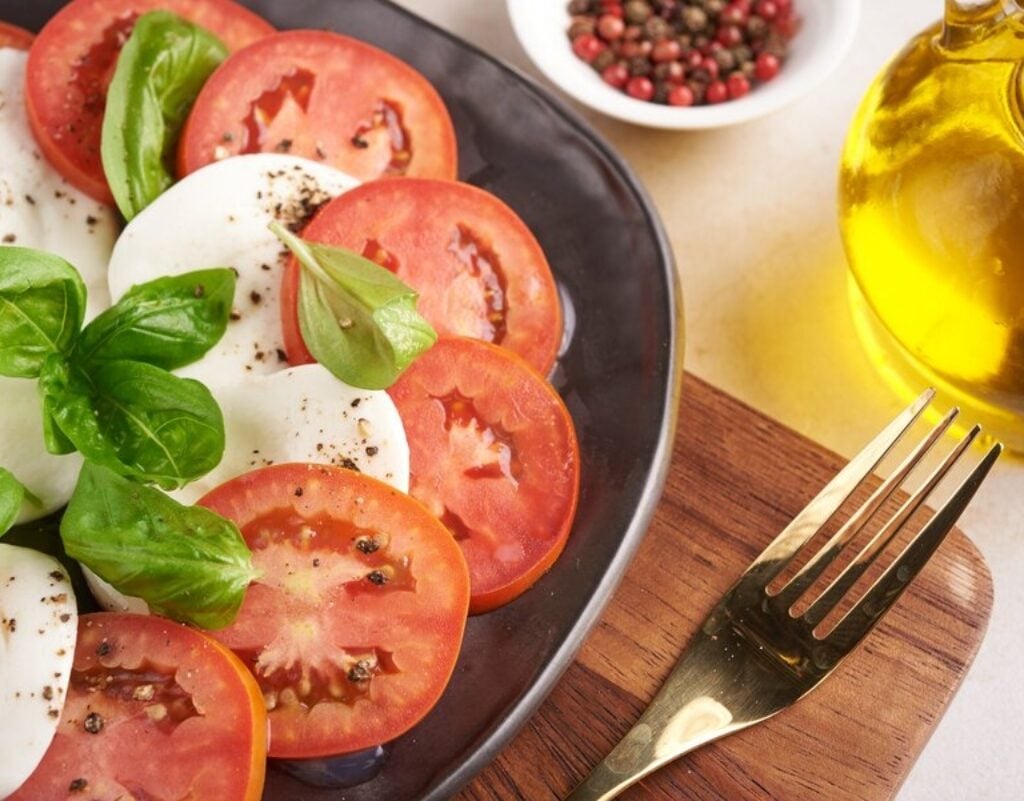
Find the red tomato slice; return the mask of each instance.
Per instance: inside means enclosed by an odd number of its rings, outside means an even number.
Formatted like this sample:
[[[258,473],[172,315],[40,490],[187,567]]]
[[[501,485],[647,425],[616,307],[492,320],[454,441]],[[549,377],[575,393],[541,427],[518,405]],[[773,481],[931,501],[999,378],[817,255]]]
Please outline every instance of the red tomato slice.
[[[32,44],[34,38],[34,34],[20,27],[10,23],[0,21],[0,47],[8,47],[23,50],[28,50]]]
[[[238,524],[263,575],[249,587],[237,620],[230,626],[211,633],[240,656],[257,678],[267,703],[271,728],[270,756],[292,758],[319,757],[357,751],[394,739],[418,722],[438,700],[451,675],[461,646],[469,598],[469,579],[463,556],[444,527],[411,498],[385,484],[347,469],[323,465],[285,464],[253,471],[216,488],[199,502]]]
[[[29,122],[45,156],[67,180],[97,200],[109,203],[113,200],[104,175],[100,153],[102,123],[108,85],[113,75],[118,55],[138,16],[155,8],[172,11],[211,31],[232,51],[275,31],[265,20],[231,0],[72,0],[50,19],[39,34],[30,51],[26,77],[26,100]]]
[[[551,565],[563,549],[571,527],[579,492],[579,452],[573,425],[565,405],[552,387],[520,358],[503,348],[468,338],[442,339],[414,362],[389,390],[402,418],[410,447],[411,494],[448,526],[464,552],[471,572],[471,613],[483,613],[512,600],[531,586]]]
[[[100,613],[81,616],[69,689],[57,732],[39,767],[8,801],[77,798],[111,801],[118,799],[217,799],[221,801],[258,801],[262,794],[266,760],[266,715],[260,691],[243,665],[228,649],[200,632],[156,616]]]
[[[259,41],[229,58],[210,78],[192,110],[179,148],[179,174],[184,175],[220,158],[249,152],[286,152],[325,162],[365,181],[385,174],[454,178],[456,174],[456,146],[453,126],[440,96],[423,76],[400,60],[365,43],[335,33],[293,29]]]
[[[562,335],[562,317],[556,286],[549,266],[538,243],[523,221],[497,197],[472,185],[456,182],[405,178],[371,182],[345,193],[326,205],[303,231],[303,237],[312,241],[348,248],[379,262],[420,293],[417,309],[440,334],[469,336],[499,344],[519,354],[541,373],[548,374],[555,360]],[[300,267],[292,258],[284,278],[282,292],[282,317],[286,350],[293,365],[314,361],[302,340],[298,321],[297,302]]]

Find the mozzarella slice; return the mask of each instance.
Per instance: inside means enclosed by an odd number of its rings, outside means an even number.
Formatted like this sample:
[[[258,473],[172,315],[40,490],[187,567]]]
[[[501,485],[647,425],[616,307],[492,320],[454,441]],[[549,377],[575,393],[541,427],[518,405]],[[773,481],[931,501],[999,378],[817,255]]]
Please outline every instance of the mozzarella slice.
[[[70,678],[77,632],[77,614],[75,597],[67,574],[57,560],[31,549],[0,543],[0,722],[0,799],[12,794],[32,773],[43,757],[56,731]]]
[[[310,364],[284,370],[267,376],[256,376],[229,386],[220,386],[212,390],[224,414],[226,437],[225,455],[218,466],[204,477],[170,494],[183,503],[193,503],[215,487],[243,473],[268,465],[286,462],[305,462],[334,464],[353,468],[407,492],[409,479],[409,450],[403,426],[396,408],[386,392],[355,389],[341,381],[319,364]]]
[[[254,376],[232,385],[219,385],[212,390],[224,414],[226,439],[225,456],[214,471],[170,495],[189,505],[225,481],[259,467],[286,462],[325,463],[351,467],[407,492],[409,480],[409,448],[399,413],[386,392],[354,389],[341,381],[319,364],[308,364],[264,376]],[[122,594],[86,569],[86,578],[99,604],[112,611],[147,612],[143,600]]]
[[[115,211],[93,200],[63,180],[38,151],[26,117],[23,91],[26,53],[8,48],[0,48],[0,242],[45,250],[61,256],[79,270],[89,292],[86,319],[90,319],[109,305],[105,267],[119,226]],[[24,504],[19,523],[42,516],[63,505],[69,498],[82,460],[76,456],[54,456],[46,452],[42,435],[41,406],[34,380],[0,377],[0,464],[9,470],[43,502],[42,507]]]
[[[117,242],[110,261],[108,278],[111,295],[116,301],[134,284],[198,269],[221,266],[234,268],[238,275],[233,319],[222,340],[201,359],[177,372],[181,375],[197,379],[210,387],[277,371],[286,366],[281,323],[279,283],[287,254],[282,244],[267,227],[274,219],[287,226],[297,227],[321,204],[358,184],[357,180],[327,165],[291,156],[276,154],[254,154],[217,161],[187,176],[132,219]]]

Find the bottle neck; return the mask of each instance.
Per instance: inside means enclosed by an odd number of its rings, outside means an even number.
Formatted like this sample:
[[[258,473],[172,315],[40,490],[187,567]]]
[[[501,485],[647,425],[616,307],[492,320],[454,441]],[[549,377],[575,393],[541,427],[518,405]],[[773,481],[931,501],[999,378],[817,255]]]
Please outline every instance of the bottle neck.
[[[991,34],[996,27],[1010,16],[1021,12],[1023,0],[945,0],[945,12],[941,39],[943,47],[951,50],[975,43]]]

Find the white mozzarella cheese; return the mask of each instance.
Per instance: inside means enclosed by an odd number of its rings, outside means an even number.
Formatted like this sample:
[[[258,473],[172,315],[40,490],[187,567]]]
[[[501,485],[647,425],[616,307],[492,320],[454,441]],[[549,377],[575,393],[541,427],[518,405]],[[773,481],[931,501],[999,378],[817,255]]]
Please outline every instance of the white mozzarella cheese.
[[[75,598],[68,576],[57,560],[31,549],[0,543],[0,722],[0,782],[0,799],[14,792],[32,773],[43,757],[56,731],[70,678],[77,632],[77,615]]]
[[[409,477],[409,451],[403,425],[396,408],[386,392],[355,389],[344,383],[319,364],[310,364],[287,369],[267,376],[258,376],[213,389],[225,417],[226,446],[224,458],[216,468],[204,477],[171,494],[183,503],[192,503],[220,484],[238,475],[260,467],[287,462],[329,463],[353,468],[407,492]]]
[[[187,176],[154,201],[128,224],[114,249],[108,271],[109,290],[116,301],[133,285],[157,278],[209,267],[233,267],[238,274],[234,314],[224,338],[200,360],[177,373],[197,379],[211,387],[281,370],[285,366],[281,319],[279,283],[287,251],[267,226],[276,219],[286,226],[300,224],[321,204],[358,184],[355,178],[320,163],[282,154],[254,154],[217,161]]]
[[[88,291],[87,320],[92,318],[110,304],[105,269],[119,225],[113,209],[90,198],[63,180],[38,151],[26,117],[23,92],[26,53],[8,48],[0,48],[0,243],[30,247],[55,253],[70,262],[81,274]],[[0,464],[11,471],[43,502],[42,508],[26,502],[19,523],[39,517],[63,505],[70,496],[81,462],[80,457],[48,455],[43,443],[40,402],[34,381],[0,377]]]

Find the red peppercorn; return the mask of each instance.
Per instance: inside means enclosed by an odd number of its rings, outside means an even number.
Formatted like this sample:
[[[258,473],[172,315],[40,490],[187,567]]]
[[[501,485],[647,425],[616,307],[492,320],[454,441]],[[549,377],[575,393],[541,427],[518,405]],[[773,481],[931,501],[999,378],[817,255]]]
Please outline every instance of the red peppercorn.
[[[695,98],[691,89],[685,85],[679,85],[672,88],[668,95],[668,105],[683,107],[693,105]]]
[[[582,60],[589,64],[606,48],[605,44],[593,34],[582,34],[575,39],[572,43],[573,52]]]
[[[743,34],[741,29],[736,25],[724,25],[719,27],[715,39],[726,47],[736,47],[743,43]]]
[[[774,0],[779,12],[783,14],[789,13],[792,9],[792,0]]]
[[[717,60],[712,57],[705,57],[700,62],[698,68],[707,72],[711,79],[718,79],[720,67]]]
[[[620,89],[624,87],[629,79],[629,71],[625,64],[619,62],[606,67],[601,74],[604,81],[612,86]]]
[[[633,77],[626,83],[626,91],[630,96],[640,100],[648,101],[654,96],[654,85],[651,80],[645,77]]]
[[[742,97],[749,93],[751,88],[750,83],[746,77],[740,72],[735,72],[729,76],[726,82],[729,98],[734,100]]]
[[[619,39],[624,35],[625,29],[625,24],[621,17],[606,13],[599,18],[597,24],[597,33],[605,40],[611,42]]]
[[[601,10],[603,14],[615,16],[621,20],[624,16],[624,9],[622,3],[615,0],[608,0],[608,2],[601,2]]]
[[[700,67],[703,61],[703,57],[701,53],[695,50],[684,56],[684,65],[692,69],[695,69]]]
[[[721,24],[728,24],[740,26],[745,25],[749,17],[749,10],[735,2],[730,2],[723,10],[719,18]]]
[[[651,53],[652,60],[656,62],[668,62],[677,60],[681,55],[682,49],[678,41],[674,39],[664,39],[654,44]]]
[[[779,12],[778,3],[774,0],[760,0],[756,7],[756,11],[757,15],[768,21],[774,20],[777,16]]]
[[[725,83],[719,80],[715,80],[708,85],[705,96],[706,103],[715,104],[723,102],[728,99],[728,89]]]
[[[763,52],[757,56],[755,64],[755,75],[758,80],[764,82],[768,81],[775,77],[778,73],[781,65],[779,60],[774,54]]]

